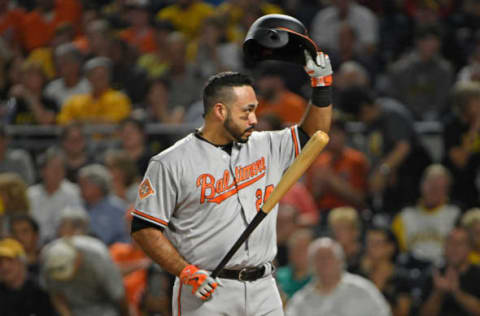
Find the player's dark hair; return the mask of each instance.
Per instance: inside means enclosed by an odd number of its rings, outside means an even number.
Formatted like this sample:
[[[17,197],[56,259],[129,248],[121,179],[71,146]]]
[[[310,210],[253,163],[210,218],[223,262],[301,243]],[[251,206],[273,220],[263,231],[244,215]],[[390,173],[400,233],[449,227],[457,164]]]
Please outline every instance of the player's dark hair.
[[[253,87],[253,80],[249,76],[236,72],[223,72],[212,76],[208,80],[204,88],[203,93],[204,113],[207,114],[213,107],[213,105],[219,102],[229,102],[232,96],[230,89],[224,89],[229,88],[244,86],[249,86]]]

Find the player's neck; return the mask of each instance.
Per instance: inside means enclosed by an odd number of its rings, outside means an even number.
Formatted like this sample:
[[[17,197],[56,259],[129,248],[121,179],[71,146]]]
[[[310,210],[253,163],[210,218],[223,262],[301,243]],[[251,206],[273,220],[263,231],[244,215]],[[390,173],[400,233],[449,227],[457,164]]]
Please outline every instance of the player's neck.
[[[223,126],[221,129],[211,125],[207,124],[198,129],[197,134],[204,139],[214,145],[221,146],[225,145],[230,144],[234,141],[230,138],[224,133]]]

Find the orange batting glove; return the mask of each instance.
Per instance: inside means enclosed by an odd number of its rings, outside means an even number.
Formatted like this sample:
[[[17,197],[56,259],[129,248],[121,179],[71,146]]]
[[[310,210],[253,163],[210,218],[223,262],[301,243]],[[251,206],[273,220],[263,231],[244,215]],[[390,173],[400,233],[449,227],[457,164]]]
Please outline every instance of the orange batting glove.
[[[315,61],[308,51],[304,50],[305,59],[306,63],[304,67],[305,70],[311,79],[311,87],[317,87],[330,86],[332,83],[332,73],[333,73],[330,61],[329,56],[320,51],[317,51],[317,55]]]
[[[208,300],[211,296],[219,284],[219,281],[211,277],[207,271],[199,269],[194,265],[189,265],[183,269],[179,276],[182,283],[193,287],[192,292],[194,295],[203,300]]]

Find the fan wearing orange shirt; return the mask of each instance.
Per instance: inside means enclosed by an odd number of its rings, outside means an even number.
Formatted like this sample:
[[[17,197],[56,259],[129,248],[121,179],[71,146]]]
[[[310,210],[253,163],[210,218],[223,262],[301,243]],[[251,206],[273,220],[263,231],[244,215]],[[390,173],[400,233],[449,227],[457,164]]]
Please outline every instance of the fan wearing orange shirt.
[[[26,14],[23,20],[22,27],[22,40],[24,49],[28,52],[39,47],[48,46],[51,42],[56,28],[62,24],[62,23],[69,22],[73,25],[80,25],[80,21],[82,14],[82,8],[81,3],[77,0],[36,0],[37,5],[36,9]]]
[[[21,9],[17,8],[11,8],[9,4],[10,0],[0,0],[0,35],[9,45],[7,46],[17,48],[21,41],[21,24],[26,13]]]
[[[347,133],[345,129],[345,122],[338,120],[332,123],[330,134],[330,141],[325,151],[321,153],[306,173],[306,179],[307,187],[315,198],[319,210],[329,210],[333,208],[350,205],[359,208],[365,206],[365,197],[367,189],[368,162],[365,156],[360,152],[352,148],[346,146],[347,137]]]
[[[259,104],[255,114],[260,118],[266,114],[273,114],[282,120],[284,124],[289,125],[300,121],[307,106],[307,101],[302,97],[288,90],[285,83],[284,74],[278,65],[272,65],[264,68],[261,72],[257,84],[259,99]]]
[[[130,26],[126,29],[120,32],[120,37],[128,42],[129,44],[138,49],[141,54],[151,53],[157,48],[155,38],[155,34],[153,29],[149,23],[150,16],[149,15],[149,1],[145,0],[130,0],[126,2],[127,16]]]

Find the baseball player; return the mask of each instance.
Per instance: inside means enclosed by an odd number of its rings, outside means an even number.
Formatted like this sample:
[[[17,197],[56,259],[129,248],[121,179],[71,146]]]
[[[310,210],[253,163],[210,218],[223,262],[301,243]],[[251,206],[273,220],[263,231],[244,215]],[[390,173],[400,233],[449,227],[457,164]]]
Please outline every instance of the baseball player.
[[[305,70],[310,75],[313,88],[309,107],[301,123],[281,131],[257,132],[253,130],[257,122],[255,112],[258,102],[250,79],[244,75],[232,72],[219,73],[208,80],[203,92],[205,122],[202,127],[151,159],[149,166],[141,184],[133,213],[132,232],[133,238],[153,260],[169,272],[177,276],[174,287],[173,302],[173,315],[283,315],[282,304],[272,273],[272,261],[276,254],[276,212],[265,218],[214,280],[209,275],[251,221],[282,176],[312,134],[319,130],[328,132],[331,120],[331,96],[332,70],[328,56],[318,51],[315,61],[305,50],[306,65]]]

